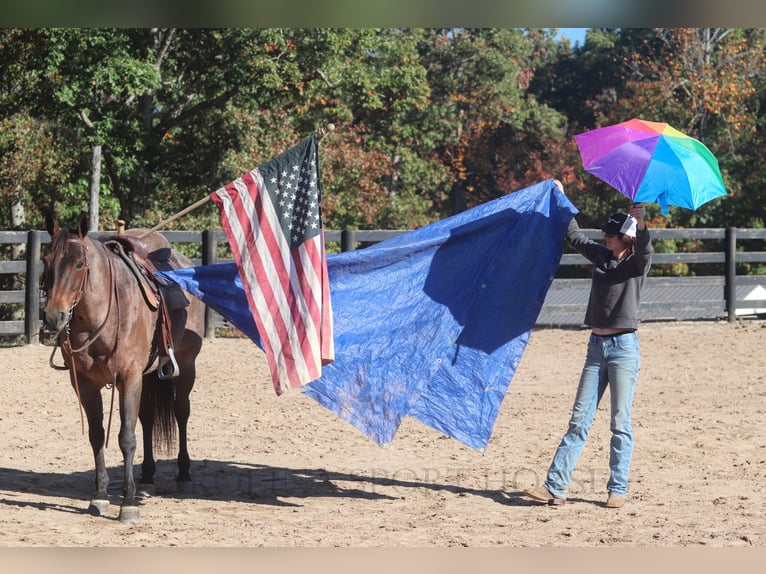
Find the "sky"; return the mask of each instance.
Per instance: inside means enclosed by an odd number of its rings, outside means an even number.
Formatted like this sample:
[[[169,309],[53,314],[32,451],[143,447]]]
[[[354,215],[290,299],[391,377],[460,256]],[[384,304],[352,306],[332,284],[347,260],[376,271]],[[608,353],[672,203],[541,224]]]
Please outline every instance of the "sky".
[[[576,44],[584,45],[585,37],[586,32],[588,28],[558,28],[558,34],[557,38],[561,39],[561,36],[566,36],[574,46]]]

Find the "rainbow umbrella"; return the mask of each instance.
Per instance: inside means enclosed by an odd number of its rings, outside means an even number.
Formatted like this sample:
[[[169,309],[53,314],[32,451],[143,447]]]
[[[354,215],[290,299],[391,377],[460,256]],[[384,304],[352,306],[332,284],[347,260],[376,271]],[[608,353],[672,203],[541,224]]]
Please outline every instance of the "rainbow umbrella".
[[[667,215],[669,204],[693,210],[717,197],[727,194],[716,158],[703,143],[686,135],[665,123],[646,121],[634,118],[628,121],[578,134],[575,138],[580,152],[584,169],[610,185],[635,202],[659,203],[663,213]]]

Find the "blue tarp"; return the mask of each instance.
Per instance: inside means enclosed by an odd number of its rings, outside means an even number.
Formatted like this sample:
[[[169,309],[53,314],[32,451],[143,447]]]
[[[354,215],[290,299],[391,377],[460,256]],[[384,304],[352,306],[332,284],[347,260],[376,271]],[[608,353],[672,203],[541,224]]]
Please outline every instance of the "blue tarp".
[[[304,386],[304,392],[381,445],[392,441],[403,418],[408,415],[474,448],[483,449],[488,442],[503,399],[523,353],[560,260],[567,225],[577,210],[550,179],[441,221],[364,249],[328,256],[336,352],[336,360],[323,368],[322,377]],[[255,341],[259,341],[234,264],[222,264],[164,273],[234,323]]]

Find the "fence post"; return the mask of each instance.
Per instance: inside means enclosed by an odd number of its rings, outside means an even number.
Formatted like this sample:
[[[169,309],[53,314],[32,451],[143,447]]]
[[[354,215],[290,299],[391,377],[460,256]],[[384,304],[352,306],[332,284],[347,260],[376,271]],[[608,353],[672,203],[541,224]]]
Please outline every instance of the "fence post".
[[[355,230],[341,230],[341,252],[354,251],[356,246],[355,243]]]
[[[203,231],[202,236],[202,265],[210,265],[217,263],[217,249],[218,245],[216,232],[208,229]],[[205,321],[204,334],[205,338],[215,338],[215,325],[214,310],[206,305],[204,323]]]
[[[728,227],[725,233],[725,295],[726,309],[729,322],[736,322],[736,228]]]
[[[39,283],[40,279],[39,267],[41,255],[41,232],[36,230],[30,230],[28,234],[26,254],[26,274],[25,297],[25,332],[27,344],[37,344],[39,340],[40,291]]]

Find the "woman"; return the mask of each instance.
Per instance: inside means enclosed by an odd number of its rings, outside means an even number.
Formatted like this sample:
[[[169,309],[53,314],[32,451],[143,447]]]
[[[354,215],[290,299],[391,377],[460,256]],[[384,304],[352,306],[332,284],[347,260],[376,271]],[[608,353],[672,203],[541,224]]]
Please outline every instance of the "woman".
[[[631,423],[631,410],[640,364],[640,352],[637,331],[641,289],[650,267],[653,249],[644,220],[645,208],[640,204],[634,204],[628,213],[615,213],[602,227],[605,245],[587,239],[573,217],[567,232],[567,241],[594,264],[592,281],[585,322],[592,330],[568,429],[557,449],[543,485],[524,490],[524,497],[553,505],[564,504],[573,472],[586,441],[599,402],[606,388],[610,386],[611,408],[610,478],[608,482],[606,508],[621,508],[627,497],[629,471],[633,448],[633,435]]]

